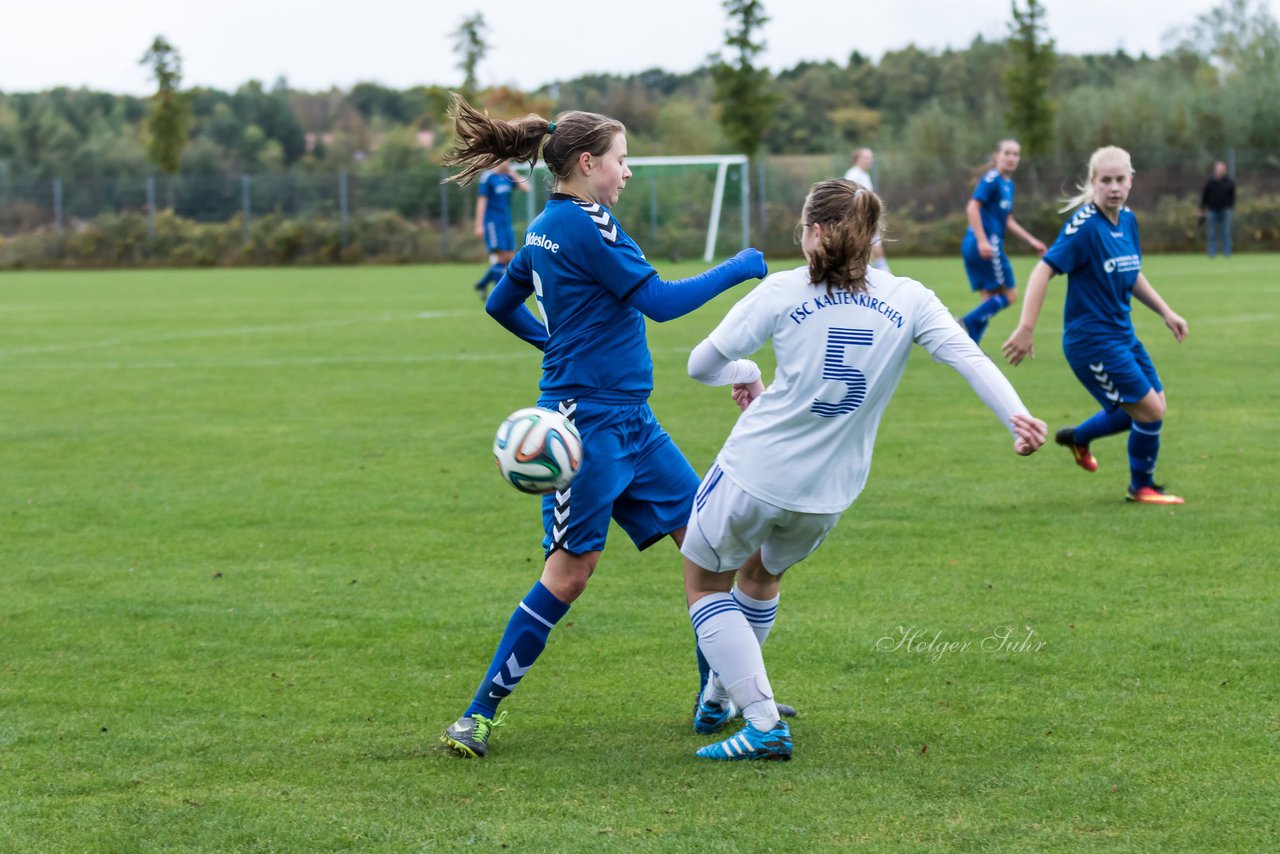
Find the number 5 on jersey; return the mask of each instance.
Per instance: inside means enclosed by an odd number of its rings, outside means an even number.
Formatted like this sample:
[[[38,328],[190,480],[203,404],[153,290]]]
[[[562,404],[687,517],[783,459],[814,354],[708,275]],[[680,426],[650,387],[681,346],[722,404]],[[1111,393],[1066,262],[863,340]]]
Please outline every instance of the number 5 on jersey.
[[[866,376],[856,368],[845,364],[846,351],[849,346],[871,346],[873,342],[873,330],[832,327],[828,331],[822,378],[842,382],[847,386],[847,393],[838,401],[829,403],[816,398],[811,406],[811,412],[821,417],[834,417],[854,412],[865,400],[867,388]]]

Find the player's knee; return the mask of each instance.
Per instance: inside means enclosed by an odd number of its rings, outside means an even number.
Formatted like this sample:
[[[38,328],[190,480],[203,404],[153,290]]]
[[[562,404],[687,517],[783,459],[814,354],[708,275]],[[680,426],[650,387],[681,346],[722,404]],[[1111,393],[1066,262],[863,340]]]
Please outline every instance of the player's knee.
[[[1017,291],[1012,288],[1008,288],[1003,292],[1009,306],[1011,306],[1016,303],[1018,298]]]
[[[574,555],[558,550],[549,557],[542,576],[542,583],[554,595],[563,602],[572,603],[584,592],[598,560],[598,551],[582,555]]]

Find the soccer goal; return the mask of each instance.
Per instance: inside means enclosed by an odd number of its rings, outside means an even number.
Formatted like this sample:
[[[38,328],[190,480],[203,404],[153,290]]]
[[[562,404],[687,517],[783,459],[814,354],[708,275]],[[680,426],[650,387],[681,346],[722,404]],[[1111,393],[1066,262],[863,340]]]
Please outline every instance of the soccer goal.
[[[718,255],[731,255],[750,244],[750,182],[748,157],[740,155],[707,155],[632,157],[626,161],[634,174],[614,211],[623,226],[648,254],[678,258],[699,255],[708,263]],[[548,195],[549,175],[540,161],[535,168],[532,192],[526,194],[526,226],[539,212]]]

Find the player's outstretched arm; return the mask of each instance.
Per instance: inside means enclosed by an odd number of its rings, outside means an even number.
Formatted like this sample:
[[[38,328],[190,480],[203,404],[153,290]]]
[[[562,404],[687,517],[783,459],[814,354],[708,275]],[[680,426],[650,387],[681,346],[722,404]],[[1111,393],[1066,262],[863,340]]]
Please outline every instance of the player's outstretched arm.
[[[1009,231],[1024,241],[1035,251],[1037,255],[1043,255],[1047,248],[1046,245],[1031,234],[1015,220],[1013,216],[1009,216],[1006,222],[1006,226]]]
[[[1029,356],[1034,358],[1033,336],[1035,327],[1045,299],[1050,278],[1054,275],[1054,269],[1042,261],[1037,264],[1029,278],[1026,286],[1020,322],[1011,335],[1002,346],[1002,351],[1010,363],[1016,366]]]
[[[1171,309],[1142,273],[1139,272],[1132,294],[1141,302],[1160,316],[1173,334],[1176,340],[1180,343],[1185,339],[1188,333],[1188,325],[1185,319]]]
[[[741,251],[732,258],[698,275],[685,279],[667,282],[654,275],[626,301],[650,319],[662,322],[682,316],[703,305],[722,292],[747,280],[765,277],[768,273],[763,254],[758,249],[750,248]]]
[[[1046,423],[1032,416],[1007,379],[996,366],[978,347],[967,334],[959,332],[940,346],[933,354],[934,359],[953,368],[964,377],[981,400],[995,413],[1002,423],[1014,436],[1014,451],[1020,455],[1030,455],[1043,445],[1047,435]]]
[[[518,337],[541,350],[545,350],[548,337],[547,328],[523,305],[532,291],[532,287],[520,284],[508,275],[503,275],[491,293],[485,305],[486,312],[500,324]]]

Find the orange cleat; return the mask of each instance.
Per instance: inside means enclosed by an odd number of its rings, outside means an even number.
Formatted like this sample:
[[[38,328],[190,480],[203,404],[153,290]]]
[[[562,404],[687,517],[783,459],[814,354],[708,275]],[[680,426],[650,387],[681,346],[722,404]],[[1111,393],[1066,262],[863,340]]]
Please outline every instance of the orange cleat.
[[[1074,440],[1074,428],[1069,427],[1058,430],[1055,435],[1056,444],[1069,448],[1072,452],[1076,464],[1088,472],[1096,472],[1098,468],[1098,463],[1096,459],[1091,453],[1087,445],[1077,445]]]
[[[1144,486],[1135,490],[1131,485],[1127,491],[1126,500],[1133,503],[1163,505],[1180,505],[1184,503],[1184,498],[1169,494],[1160,486]]]

